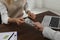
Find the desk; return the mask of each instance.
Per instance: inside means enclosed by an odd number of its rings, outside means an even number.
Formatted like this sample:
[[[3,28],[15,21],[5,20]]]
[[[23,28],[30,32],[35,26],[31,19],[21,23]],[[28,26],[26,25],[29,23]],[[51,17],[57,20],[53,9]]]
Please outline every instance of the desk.
[[[33,27],[29,25],[25,24],[19,25],[19,26],[15,24],[10,24],[6,25],[0,24],[0,32],[6,32],[13,31],[17,31],[18,33],[18,40],[50,40],[48,39],[43,37],[42,32],[41,32],[37,30]],[[47,11],[42,13],[41,13],[37,15],[35,16],[37,16],[36,19],[37,21],[42,22],[44,16],[47,15],[57,16],[59,16],[49,11]]]

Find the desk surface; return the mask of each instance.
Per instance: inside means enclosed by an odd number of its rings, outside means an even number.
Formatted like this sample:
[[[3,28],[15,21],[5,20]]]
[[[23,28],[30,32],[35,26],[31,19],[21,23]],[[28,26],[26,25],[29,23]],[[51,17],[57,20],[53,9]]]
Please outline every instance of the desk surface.
[[[42,33],[34,28],[34,27],[31,26],[26,24],[19,25],[19,26],[15,24],[11,24],[5,25],[0,24],[0,32],[6,32],[13,31],[17,31],[18,33],[18,40],[50,40],[48,39],[43,37]],[[47,15],[57,16],[57,15],[49,11],[45,11],[47,12],[44,12],[40,14],[36,15],[37,16],[36,19],[37,21],[42,22],[44,16]]]

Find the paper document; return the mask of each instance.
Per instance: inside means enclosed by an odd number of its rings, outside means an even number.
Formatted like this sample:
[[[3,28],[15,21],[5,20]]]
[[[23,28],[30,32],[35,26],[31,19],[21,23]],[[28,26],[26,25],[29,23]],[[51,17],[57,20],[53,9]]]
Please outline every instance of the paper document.
[[[17,32],[2,32],[4,33],[0,33],[0,40],[17,40]]]

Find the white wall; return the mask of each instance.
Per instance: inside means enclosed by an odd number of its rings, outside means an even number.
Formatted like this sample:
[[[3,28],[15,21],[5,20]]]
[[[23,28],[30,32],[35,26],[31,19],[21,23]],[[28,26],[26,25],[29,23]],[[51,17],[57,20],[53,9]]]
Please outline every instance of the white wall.
[[[60,14],[60,0],[30,0],[29,4],[30,2],[30,6],[31,10],[32,8],[36,8],[33,10],[37,9],[37,11],[40,7],[40,12],[42,8],[43,10],[41,11],[47,10],[51,10],[58,14]],[[45,9],[46,8],[48,9]]]
[[[44,0],[28,0],[29,6],[31,8],[42,8],[42,3],[43,5],[42,1]]]
[[[43,0],[28,0],[30,6],[28,7],[32,10],[30,11],[36,14],[39,13],[47,11],[44,9],[42,9],[43,5]]]
[[[43,6],[43,0],[35,0],[35,7],[38,8],[42,8]]]
[[[33,9],[35,6],[35,0],[26,0],[28,1],[28,5],[30,9]]]
[[[42,1],[44,2],[44,7],[54,10],[60,12],[60,0],[46,0]]]

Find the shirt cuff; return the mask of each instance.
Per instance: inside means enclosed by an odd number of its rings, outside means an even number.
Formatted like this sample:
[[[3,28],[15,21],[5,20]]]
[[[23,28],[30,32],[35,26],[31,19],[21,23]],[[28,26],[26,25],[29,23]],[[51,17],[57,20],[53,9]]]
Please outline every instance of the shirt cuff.
[[[44,37],[51,39],[55,39],[54,38],[55,33],[57,32],[48,27],[44,27],[43,33],[42,31]]]
[[[28,10],[31,11],[30,7],[29,9],[28,7],[27,12]]]
[[[10,17],[4,17],[6,18],[2,18],[2,24],[8,24],[8,18]]]
[[[28,8],[25,10],[26,12],[31,11],[31,10],[32,9]]]
[[[24,9],[23,11],[23,17],[22,15],[23,18],[28,17],[28,13],[27,15]]]

